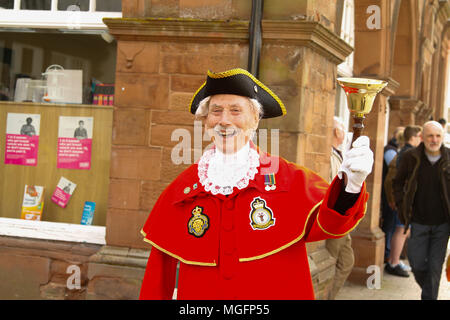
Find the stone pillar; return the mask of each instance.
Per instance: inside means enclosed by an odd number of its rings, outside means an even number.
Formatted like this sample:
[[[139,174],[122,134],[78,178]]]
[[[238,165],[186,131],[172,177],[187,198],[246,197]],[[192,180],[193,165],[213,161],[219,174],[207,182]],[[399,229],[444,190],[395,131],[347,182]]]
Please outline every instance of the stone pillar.
[[[388,137],[392,137],[392,135],[396,127],[400,126],[404,126],[413,125],[416,123],[416,116],[422,108],[423,102],[416,99],[396,97],[394,96],[389,99],[390,112],[389,117],[389,133]]]

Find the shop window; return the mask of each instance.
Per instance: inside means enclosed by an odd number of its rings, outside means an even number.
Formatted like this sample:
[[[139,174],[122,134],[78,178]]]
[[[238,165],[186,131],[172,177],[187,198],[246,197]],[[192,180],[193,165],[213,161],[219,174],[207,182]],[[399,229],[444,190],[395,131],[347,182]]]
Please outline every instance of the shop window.
[[[70,103],[108,105],[112,105],[114,100],[114,87],[116,52],[117,47],[115,41],[107,42],[101,34],[75,33],[67,33],[55,32],[45,29],[37,29],[33,32],[0,32],[0,100],[7,101],[44,103]],[[79,78],[69,83],[79,89],[75,92],[63,91],[69,84],[63,81],[64,77],[68,75],[70,70],[77,70],[80,74]],[[43,80],[46,91],[40,96],[35,94],[35,83],[40,85]],[[59,92],[57,96],[53,96],[55,92]],[[49,66],[55,66],[48,70]],[[56,91],[58,87],[62,90]]]
[[[10,1],[0,0],[0,190],[0,236],[8,236],[104,244],[109,180],[109,164],[112,129],[112,108],[114,89],[117,43],[107,32],[107,28],[102,21],[102,17],[121,17],[121,1],[70,1],[58,0],[40,1],[14,0]],[[36,155],[22,163],[6,160],[9,136],[8,131],[15,118],[23,120],[16,130],[18,135],[24,135],[28,132],[39,132]],[[65,136],[64,129],[71,139],[92,139],[88,147],[90,158],[76,167],[64,166],[64,157],[60,156],[60,139]],[[44,186],[44,204],[40,220],[26,220],[22,211],[27,185],[32,194],[38,194],[39,189],[32,186]],[[65,179],[77,185],[66,204],[56,202],[53,198],[60,181]],[[92,224],[84,225],[86,221],[82,222],[82,214],[86,204],[96,202]],[[67,83],[62,86],[59,80],[61,72],[69,75]],[[69,95],[59,88],[80,88]],[[99,100],[96,94],[98,89],[107,98]],[[76,19],[66,23],[76,12]]]

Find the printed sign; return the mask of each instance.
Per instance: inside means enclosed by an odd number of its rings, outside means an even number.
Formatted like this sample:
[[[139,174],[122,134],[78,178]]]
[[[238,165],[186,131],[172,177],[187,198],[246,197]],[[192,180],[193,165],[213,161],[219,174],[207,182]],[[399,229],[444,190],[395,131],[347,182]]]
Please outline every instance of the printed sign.
[[[5,164],[23,165],[30,166],[37,166],[38,149],[40,126],[40,114],[8,113],[7,118],[6,133]]]
[[[44,204],[44,186],[37,186],[25,185],[25,188],[23,200],[21,214],[21,219],[30,220],[41,220],[42,213]]]
[[[57,163],[57,168],[76,169],[85,169],[89,170],[91,166],[92,134],[93,132],[93,117],[68,117],[60,116],[59,121],[58,140]]]
[[[82,225],[92,225],[96,203],[95,202],[87,201],[86,200],[84,207],[81,222]]]
[[[76,184],[69,180],[63,177],[61,177],[57,186],[51,198],[52,202],[56,203],[59,207],[65,208],[67,205],[72,194],[76,187]]]

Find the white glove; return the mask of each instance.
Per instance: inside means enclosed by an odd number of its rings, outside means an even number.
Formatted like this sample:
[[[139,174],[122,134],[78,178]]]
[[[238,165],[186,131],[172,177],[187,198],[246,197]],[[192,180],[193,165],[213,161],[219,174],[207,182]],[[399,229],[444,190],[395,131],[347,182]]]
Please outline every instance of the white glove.
[[[348,144],[343,156],[343,161],[338,171],[338,175],[340,179],[343,179],[343,173],[346,173],[348,179],[345,191],[351,193],[358,193],[361,191],[362,185],[368,175],[371,173],[374,161],[373,152],[369,149],[370,141],[367,136],[361,136],[352,143],[353,149],[347,150],[351,147]],[[351,143],[351,136],[349,140],[349,144]]]

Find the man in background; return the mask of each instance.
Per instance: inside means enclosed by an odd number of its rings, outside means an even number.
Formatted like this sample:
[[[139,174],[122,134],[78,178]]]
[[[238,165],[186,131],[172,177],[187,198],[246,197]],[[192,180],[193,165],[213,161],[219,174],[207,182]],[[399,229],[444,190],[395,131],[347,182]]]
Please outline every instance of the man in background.
[[[335,239],[326,239],[326,248],[336,260],[336,269],[332,287],[329,294],[328,299],[334,300],[337,294],[350,274],[354,264],[354,254],[351,245],[351,238],[349,233],[341,238]],[[329,182],[331,183],[337,174],[343,160],[342,147],[344,145],[345,135],[345,127],[341,119],[337,117],[334,117],[333,125],[332,146]]]
[[[423,125],[423,142],[418,147],[408,150],[401,156],[396,177],[393,184],[395,199],[400,219],[407,229],[411,223],[411,234],[408,244],[408,258],[416,281],[422,289],[421,300],[436,300],[438,296],[440,280],[450,233],[450,174],[449,170],[450,164],[450,149],[443,145],[444,130],[437,121],[429,121]]]
[[[394,131],[392,138],[388,142],[384,149],[383,161],[382,184],[382,222],[381,226],[382,230],[385,234],[385,249],[384,258],[386,262],[389,258],[391,247],[391,239],[394,232],[396,226],[395,222],[396,214],[392,208],[389,204],[388,196],[385,187],[385,183],[388,172],[389,166],[391,165],[392,161],[397,155],[400,148],[402,144],[404,127],[397,127]]]
[[[403,137],[405,144],[395,158],[390,162],[389,169],[384,182],[384,188],[387,201],[390,209],[391,209],[394,216],[394,221],[393,225],[394,229],[393,234],[390,240],[390,251],[385,268],[386,272],[393,275],[404,277],[410,277],[408,272],[412,269],[403,263],[400,258],[405,242],[410,232],[405,232],[405,227],[399,219],[394,197],[392,186],[392,182],[396,175],[399,161],[404,153],[405,152],[410,149],[418,146],[422,142],[421,135],[422,128],[419,126],[407,126],[403,132]]]

